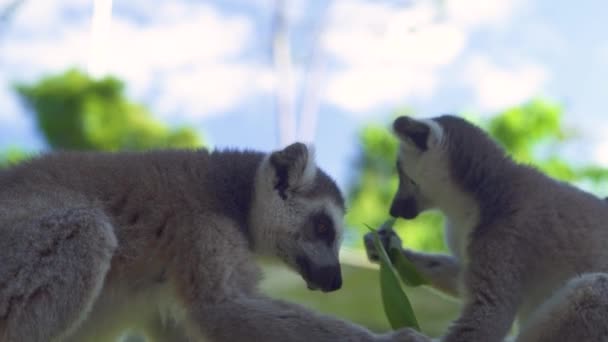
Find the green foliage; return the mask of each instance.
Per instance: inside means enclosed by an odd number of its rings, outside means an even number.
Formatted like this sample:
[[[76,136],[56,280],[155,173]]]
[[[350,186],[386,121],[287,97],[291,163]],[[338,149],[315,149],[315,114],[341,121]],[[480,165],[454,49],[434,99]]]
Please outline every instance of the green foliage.
[[[47,77],[32,85],[20,84],[16,86],[17,92],[29,107],[33,109],[39,127],[50,146],[54,148],[84,150],[143,150],[155,148],[189,148],[201,146],[203,141],[192,128],[183,128],[171,129],[153,118],[149,111],[142,105],[129,101],[124,94],[124,84],[113,76],[96,80],[77,70],[69,70],[63,74]]]
[[[379,252],[380,258],[380,272],[379,270],[381,292],[385,313],[393,329],[398,329],[407,327],[411,327],[417,330],[421,330],[418,323],[410,302],[407,296],[403,290],[396,272],[392,265],[390,260],[380,241],[377,233],[374,234],[374,243],[376,248]]]
[[[403,254],[401,250],[401,246],[389,246],[388,250],[384,248],[377,231],[368,226],[373,233],[374,238],[373,242],[379,257],[380,269],[379,273],[381,294],[385,313],[393,329],[397,329],[410,327],[420,331],[420,327],[417,319],[407,295],[404,291],[399,278],[405,284],[409,286],[418,286],[428,284],[428,281],[417,271],[415,267]],[[395,219],[389,219],[378,229],[390,232],[395,222]]]
[[[421,286],[430,284],[428,280],[420,273],[418,271],[415,265],[407,258],[406,258],[402,252],[401,246],[397,247],[391,247],[388,253],[395,269],[399,275],[404,284],[413,287]]]
[[[576,183],[592,183],[595,189],[605,188],[608,181],[608,170],[592,165],[576,166],[560,158],[560,149],[564,142],[573,138],[572,130],[569,130],[563,126],[563,109],[558,105],[545,101],[535,100],[521,106],[509,109],[491,119],[485,126],[490,135],[497,139],[517,161],[534,165],[547,174],[559,180]]]
[[[487,120],[474,120],[503,146],[517,161],[534,165],[552,177],[577,184],[592,190],[608,189],[608,170],[592,165],[575,166],[559,157],[564,142],[573,138],[572,131],[563,126],[563,108],[557,104],[542,100],[535,100],[521,106],[510,108]],[[354,177],[355,181],[349,191],[349,213],[346,220],[350,227],[355,227],[362,232],[364,223],[376,226],[382,223],[387,214],[393,196],[397,187],[398,181],[395,168],[396,154],[398,144],[389,129],[389,122],[384,125],[372,124],[364,127],[359,135],[361,148],[356,164],[358,172]],[[421,214],[416,220],[410,221],[399,220],[395,226],[406,246],[417,249],[428,250],[440,250],[445,249],[442,230],[443,218],[435,212]]]
[[[488,123],[484,125],[489,134],[495,138],[500,144],[520,162],[533,163],[539,159],[534,155],[535,149],[539,144],[546,143],[552,144],[563,141],[566,136],[562,127],[562,108],[554,103],[550,103],[545,101],[535,100],[522,106],[510,108],[491,119]]]
[[[0,168],[5,167],[16,164],[28,158],[28,154],[18,148],[12,147],[0,153]]]

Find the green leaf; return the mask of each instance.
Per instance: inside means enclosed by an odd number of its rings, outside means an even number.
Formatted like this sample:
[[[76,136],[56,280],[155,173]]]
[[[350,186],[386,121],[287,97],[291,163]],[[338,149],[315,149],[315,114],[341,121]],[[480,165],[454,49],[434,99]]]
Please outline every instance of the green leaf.
[[[392,265],[388,256],[380,241],[378,234],[374,230],[374,244],[379,253],[380,265],[380,285],[384,309],[388,319],[393,329],[398,329],[406,327],[414,328],[419,331],[420,329],[411,304],[400,283],[396,272]]]
[[[430,284],[428,281],[423,275],[419,273],[414,264],[403,255],[399,246],[389,246],[387,253],[394,268],[395,268],[401,279],[406,285],[414,287]],[[393,226],[396,221],[395,217],[385,221],[379,229],[391,231],[393,230]],[[367,225],[366,225],[371,231],[376,231]]]
[[[395,268],[400,276],[401,279],[406,285],[414,287],[425,285],[429,284],[428,280],[418,272],[414,264],[403,255],[402,251],[396,248],[390,248],[388,252]]]

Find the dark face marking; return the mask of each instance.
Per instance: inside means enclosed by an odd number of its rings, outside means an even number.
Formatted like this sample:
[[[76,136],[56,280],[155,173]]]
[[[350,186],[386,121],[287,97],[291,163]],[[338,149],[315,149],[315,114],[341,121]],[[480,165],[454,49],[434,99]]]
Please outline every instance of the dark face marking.
[[[417,206],[416,201],[413,197],[403,198],[395,197],[391,205],[390,211],[390,215],[394,217],[400,217],[406,219],[412,219],[418,216],[419,212]]]
[[[320,240],[325,242],[328,246],[332,246],[335,241],[336,237],[336,230],[333,222],[329,215],[323,212],[319,212],[312,215],[310,219],[311,224],[312,234],[308,234],[315,240]]]
[[[301,143],[295,143],[288,146],[283,150],[272,153],[270,157],[270,164],[275,168],[276,179],[274,187],[278,192],[280,197],[285,201],[287,198],[287,190],[295,184],[289,184],[290,178],[290,174],[301,172],[299,168],[303,168],[306,164],[305,162],[308,157],[308,151],[306,146]]]
[[[288,185],[287,178],[288,180],[287,172],[287,168],[283,166],[275,166],[276,173],[277,179],[275,185],[275,190],[277,190],[281,199],[286,200],[287,198],[286,191],[288,187]]]
[[[337,233],[335,225],[330,215],[324,211],[319,211],[311,214],[304,225],[300,229],[301,238],[309,243],[325,255],[324,259],[312,258],[304,251],[297,255],[295,261],[297,270],[306,281],[309,289],[313,290],[320,289],[325,292],[333,291],[338,289],[342,286],[341,268],[337,256],[333,256],[334,245],[337,237]]]
[[[310,262],[308,258],[304,256],[298,256],[296,259],[296,263],[302,276],[308,284],[309,289],[313,290],[320,289],[324,292],[331,292],[340,289],[342,285],[341,268],[339,263],[332,265],[317,266]]]
[[[399,179],[399,188],[393,199],[389,214],[394,217],[399,217],[407,219],[412,219],[418,216],[420,209],[418,206],[416,198],[417,184],[407,176],[401,167],[399,161],[397,161],[396,166]]]
[[[399,134],[400,136],[409,138],[416,146],[420,150],[424,151],[428,149],[427,141],[430,133],[430,127],[423,123],[409,118],[404,116],[401,116],[396,119],[393,124],[393,128],[395,132]]]

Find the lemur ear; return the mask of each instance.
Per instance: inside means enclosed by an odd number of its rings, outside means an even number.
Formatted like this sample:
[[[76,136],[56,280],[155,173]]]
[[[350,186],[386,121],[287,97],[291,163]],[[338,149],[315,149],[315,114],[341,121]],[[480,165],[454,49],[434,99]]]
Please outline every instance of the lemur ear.
[[[270,156],[270,164],[274,169],[276,177],[274,183],[274,187],[283,199],[287,199],[287,190],[292,190],[312,182],[316,174],[317,167],[314,161],[314,152],[302,143],[294,143],[279,151],[273,152]]]
[[[426,123],[409,118],[405,116],[399,116],[393,123],[393,129],[396,134],[401,140],[412,143],[419,149],[423,151],[427,150],[429,146],[428,145],[429,136],[431,133],[431,128]]]

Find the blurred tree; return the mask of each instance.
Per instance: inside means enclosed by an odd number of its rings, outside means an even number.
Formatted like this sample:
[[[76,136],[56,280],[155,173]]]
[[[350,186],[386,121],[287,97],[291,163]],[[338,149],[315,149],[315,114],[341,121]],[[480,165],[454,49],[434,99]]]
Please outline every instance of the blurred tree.
[[[544,100],[535,100],[520,106],[510,108],[487,120],[472,120],[482,127],[502,145],[517,161],[534,165],[551,176],[558,179],[582,185],[589,189],[606,189],[608,185],[608,170],[595,166],[574,166],[559,157],[563,142],[572,138],[570,131],[563,127],[561,106]],[[354,176],[355,180],[348,193],[349,203],[349,213],[346,218],[349,226],[365,231],[364,224],[378,226],[387,218],[389,206],[398,183],[395,167],[397,148],[397,141],[386,125],[371,124],[363,128],[360,134],[361,149],[357,158],[355,169],[359,171]],[[438,213],[428,212],[411,221],[398,220],[395,227],[404,240],[404,244],[413,248],[428,250],[444,250],[442,226],[444,220]]]
[[[115,150],[144,150],[154,148],[191,148],[201,146],[202,140],[194,129],[184,127],[172,129],[154,119],[148,110],[142,105],[129,101],[124,94],[124,85],[120,80],[110,77],[96,80],[77,70],[69,70],[63,74],[47,77],[32,85],[18,84],[15,89],[28,106],[33,109],[39,127],[51,147],[63,149],[117,151]]]
[[[563,126],[563,108],[557,104],[541,100],[534,100],[524,105],[508,109],[486,122],[480,123],[517,161],[534,165],[547,174],[557,179],[577,184],[596,192],[606,191],[608,184],[608,170],[594,165],[575,165],[561,158],[563,143],[574,138],[574,132]]]
[[[27,158],[28,155],[22,150],[13,146],[12,148],[9,148],[2,152],[0,152],[0,168],[3,167],[12,165],[17,163]]]

